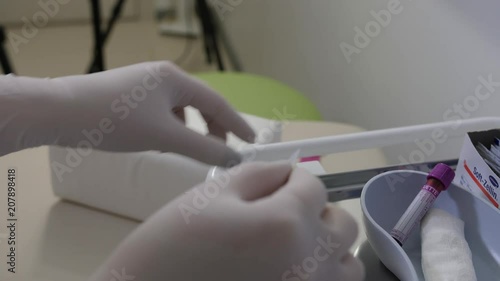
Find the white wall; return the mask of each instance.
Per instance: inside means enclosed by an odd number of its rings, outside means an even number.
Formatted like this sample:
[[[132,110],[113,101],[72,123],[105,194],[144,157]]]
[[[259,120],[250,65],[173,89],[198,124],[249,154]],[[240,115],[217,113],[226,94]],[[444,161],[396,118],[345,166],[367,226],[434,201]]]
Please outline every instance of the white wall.
[[[331,0],[314,1],[292,0],[244,0],[227,2],[238,3],[233,10],[225,13],[224,18],[228,32],[233,39],[247,71],[267,75],[287,83],[307,95],[320,109],[325,119],[351,123],[370,129],[376,129],[439,121],[443,121],[443,115],[447,109],[454,110],[454,104],[461,104],[467,96],[474,96],[474,91],[479,83],[478,76],[492,74],[493,81],[500,81],[500,2],[493,0],[443,0],[439,1],[423,0],[416,1],[400,0],[399,14],[393,14],[390,22],[360,53],[351,56],[352,61],[348,63],[340,48],[342,42],[354,45],[355,27],[364,28],[373,18],[369,11],[387,9],[388,4],[397,0]],[[464,115],[469,117],[493,115],[500,115],[500,86],[494,94],[474,108],[473,100]]]

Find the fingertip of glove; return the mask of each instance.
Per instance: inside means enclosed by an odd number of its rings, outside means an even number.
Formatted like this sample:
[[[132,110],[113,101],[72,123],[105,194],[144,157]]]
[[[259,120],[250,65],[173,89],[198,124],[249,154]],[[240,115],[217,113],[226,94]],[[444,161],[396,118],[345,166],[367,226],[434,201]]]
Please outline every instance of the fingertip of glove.
[[[264,172],[280,175],[286,174],[287,178],[288,177],[292,170],[292,166],[286,161],[265,162],[261,162],[258,161],[254,162],[245,162],[241,165],[237,167],[239,167],[243,168],[248,171],[261,171],[259,172],[266,171]]]
[[[255,132],[251,129],[249,129],[248,137],[244,140],[250,143],[255,143],[257,141],[257,137]]]
[[[361,260],[350,253],[347,254],[341,258],[341,262],[342,264],[345,268],[346,272],[345,272],[349,280],[357,281],[358,280],[364,280],[366,276],[366,270],[365,266]]]
[[[272,162],[273,165],[286,167],[290,169],[291,171],[294,167],[294,164],[287,160],[282,160],[278,161]]]
[[[228,147],[221,161],[220,161],[215,165],[226,168],[230,168],[240,164],[243,160],[243,156],[239,153]]]

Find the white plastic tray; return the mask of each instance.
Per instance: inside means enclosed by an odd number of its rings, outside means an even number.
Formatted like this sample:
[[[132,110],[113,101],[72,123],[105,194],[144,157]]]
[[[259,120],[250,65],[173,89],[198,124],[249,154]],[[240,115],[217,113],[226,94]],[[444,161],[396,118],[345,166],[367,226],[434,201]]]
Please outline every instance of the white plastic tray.
[[[373,248],[385,265],[397,276],[404,281],[424,281],[421,263],[421,245],[420,226],[417,226],[403,246],[399,246],[389,233],[425,183],[427,173],[412,171],[390,171],[372,178],[364,187],[361,198],[362,213],[367,236]],[[472,258],[476,274],[477,280],[482,281],[497,280],[500,276],[500,243],[498,243],[498,233],[500,233],[500,211],[489,202],[475,196],[467,190],[452,184],[446,192],[442,192],[434,203],[433,208],[438,208],[446,211],[465,222],[465,236],[472,253]],[[394,181],[395,178],[403,180]]]

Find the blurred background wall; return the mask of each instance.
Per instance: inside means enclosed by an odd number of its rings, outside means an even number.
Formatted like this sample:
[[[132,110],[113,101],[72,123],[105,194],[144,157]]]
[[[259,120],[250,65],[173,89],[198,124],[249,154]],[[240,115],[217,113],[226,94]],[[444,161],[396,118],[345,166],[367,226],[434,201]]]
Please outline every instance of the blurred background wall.
[[[376,129],[441,121],[445,119],[500,115],[500,86],[488,98],[481,100],[474,98],[475,90],[481,83],[478,77],[500,82],[500,19],[497,12],[500,8],[500,2],[492,0],[441,0],[437,1],[385,0],[360,1],[356,0],[318,1],[284,0],[267,1],[263,0],[247,0],[224,15],[224,23],[238,50],[246,70],[270,76],[287,83],[308,96],[320,109],[325,119],[351,123],[369,129]],[[367,44],[360,38],[355,39],[357,28],[371,35]],[[352,46],[347,61],[341,47],[342,42]],[[395,157],[405,151],[393,150],[388,153]],[[390,20],[383,16],[382,10],[391,12]],[[488,97],[485,85],[480,92]],[[367,24],[371,30],[366,32]],[[438,152],[434,157],[441,157]]]
[[[448,119],[500,115],[500,88],[494,81],[500,81],[500,31],[499,2],[492,0],[441,0],[437,1],[385,0],[362,1],[358,0],[320,0],[314,1],[292,0],[209,0],[215,7],[216,14],[229,35],[243,65],[245,71],[268,76],[283,82],[300,91],[315,103],[326,120],[354,124],[370,130],[440,121]],[[173,59],[186,45],[177,39],[160,40],[154,39],[156,31],[154,25],[143,25],[155,19],[155,0],[128,0],[122,21],[109,44],[107,55],[112,67],[156,58]],[[23,15],[32,15],[38,8],[38,1],[18,0],[0,2],[0,22],[19,23]],[[68,2],[50,23],[56,25],[66,22],[87,22],[89,17],[88,1],[64,0]],[[48,61],[38,55],[36,44],[45,36],[38,36],[18,54],[13,55],[14,62],[27,73],[41,65],[47,65]],[[57,31],[71,42],[57,41],[56,46],[85,50],[85,62],[90,54],[90,28],[84,27],[79,34],[77,28],[67,32]],[[197,44],[198,66],[183,66],[189,71],[203,70],[203,50]],[[103,0],[104,14],[108,14],[114,0]],[[479,86],[483,95],[481,99],[475,98],[475,91]],[[394,150],[393,156],[401,154],[403,150]],[[493,80],[488,87],[482,80]],[[62,37],[54,35],[52,40]],[[72,72],[81,71],[75,67]]]

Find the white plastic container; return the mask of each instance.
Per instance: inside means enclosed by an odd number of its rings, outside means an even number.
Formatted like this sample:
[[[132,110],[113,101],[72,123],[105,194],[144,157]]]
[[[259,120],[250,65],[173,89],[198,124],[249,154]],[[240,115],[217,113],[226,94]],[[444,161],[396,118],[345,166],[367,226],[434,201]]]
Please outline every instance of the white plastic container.
[[[171,200],[187,191],[195,185],[204,181],[211,167],[183,156],[171,153],[144,152],[134,153],[114,153],[95,150],[87,156],[77,155],[75,150],[57,147],[51,147],[49,153],[52,170],[52,184],[55,195],[64,199],[130,218],[142,221]],[[262,143],[279,141],[281,137],[281,123],[245,114],[241,114],[257,133],[257,142]],[[207,133],[205,122],[196,110],[187,107],[186,113],[187,127],[203,134]],[[236,149],[244,143],[231,134],[228,138],[228,145]]]
[[[384,265],[396,275],[401,281],[424,281],[421,265],[421,248],[420,225],[415,229],[406,242],[403,247],[399,246],[389,233],[410,204],[426,181],[426,173],[414,171],[394,171],[381,174],[373,178],[365,185],[361,197],[361,204],[366,234],[374,250]],[[434,203],[434,207],[442,209],[464,221],[465,225],[465,236],[472,253],[474,266],[478,280],[498,280],[500,273],[500,243],[498,243],[498,233],[500,233],[500,211],[485,200],[477,197],[464,189],[452,184],[447,190],[441,194]]]

